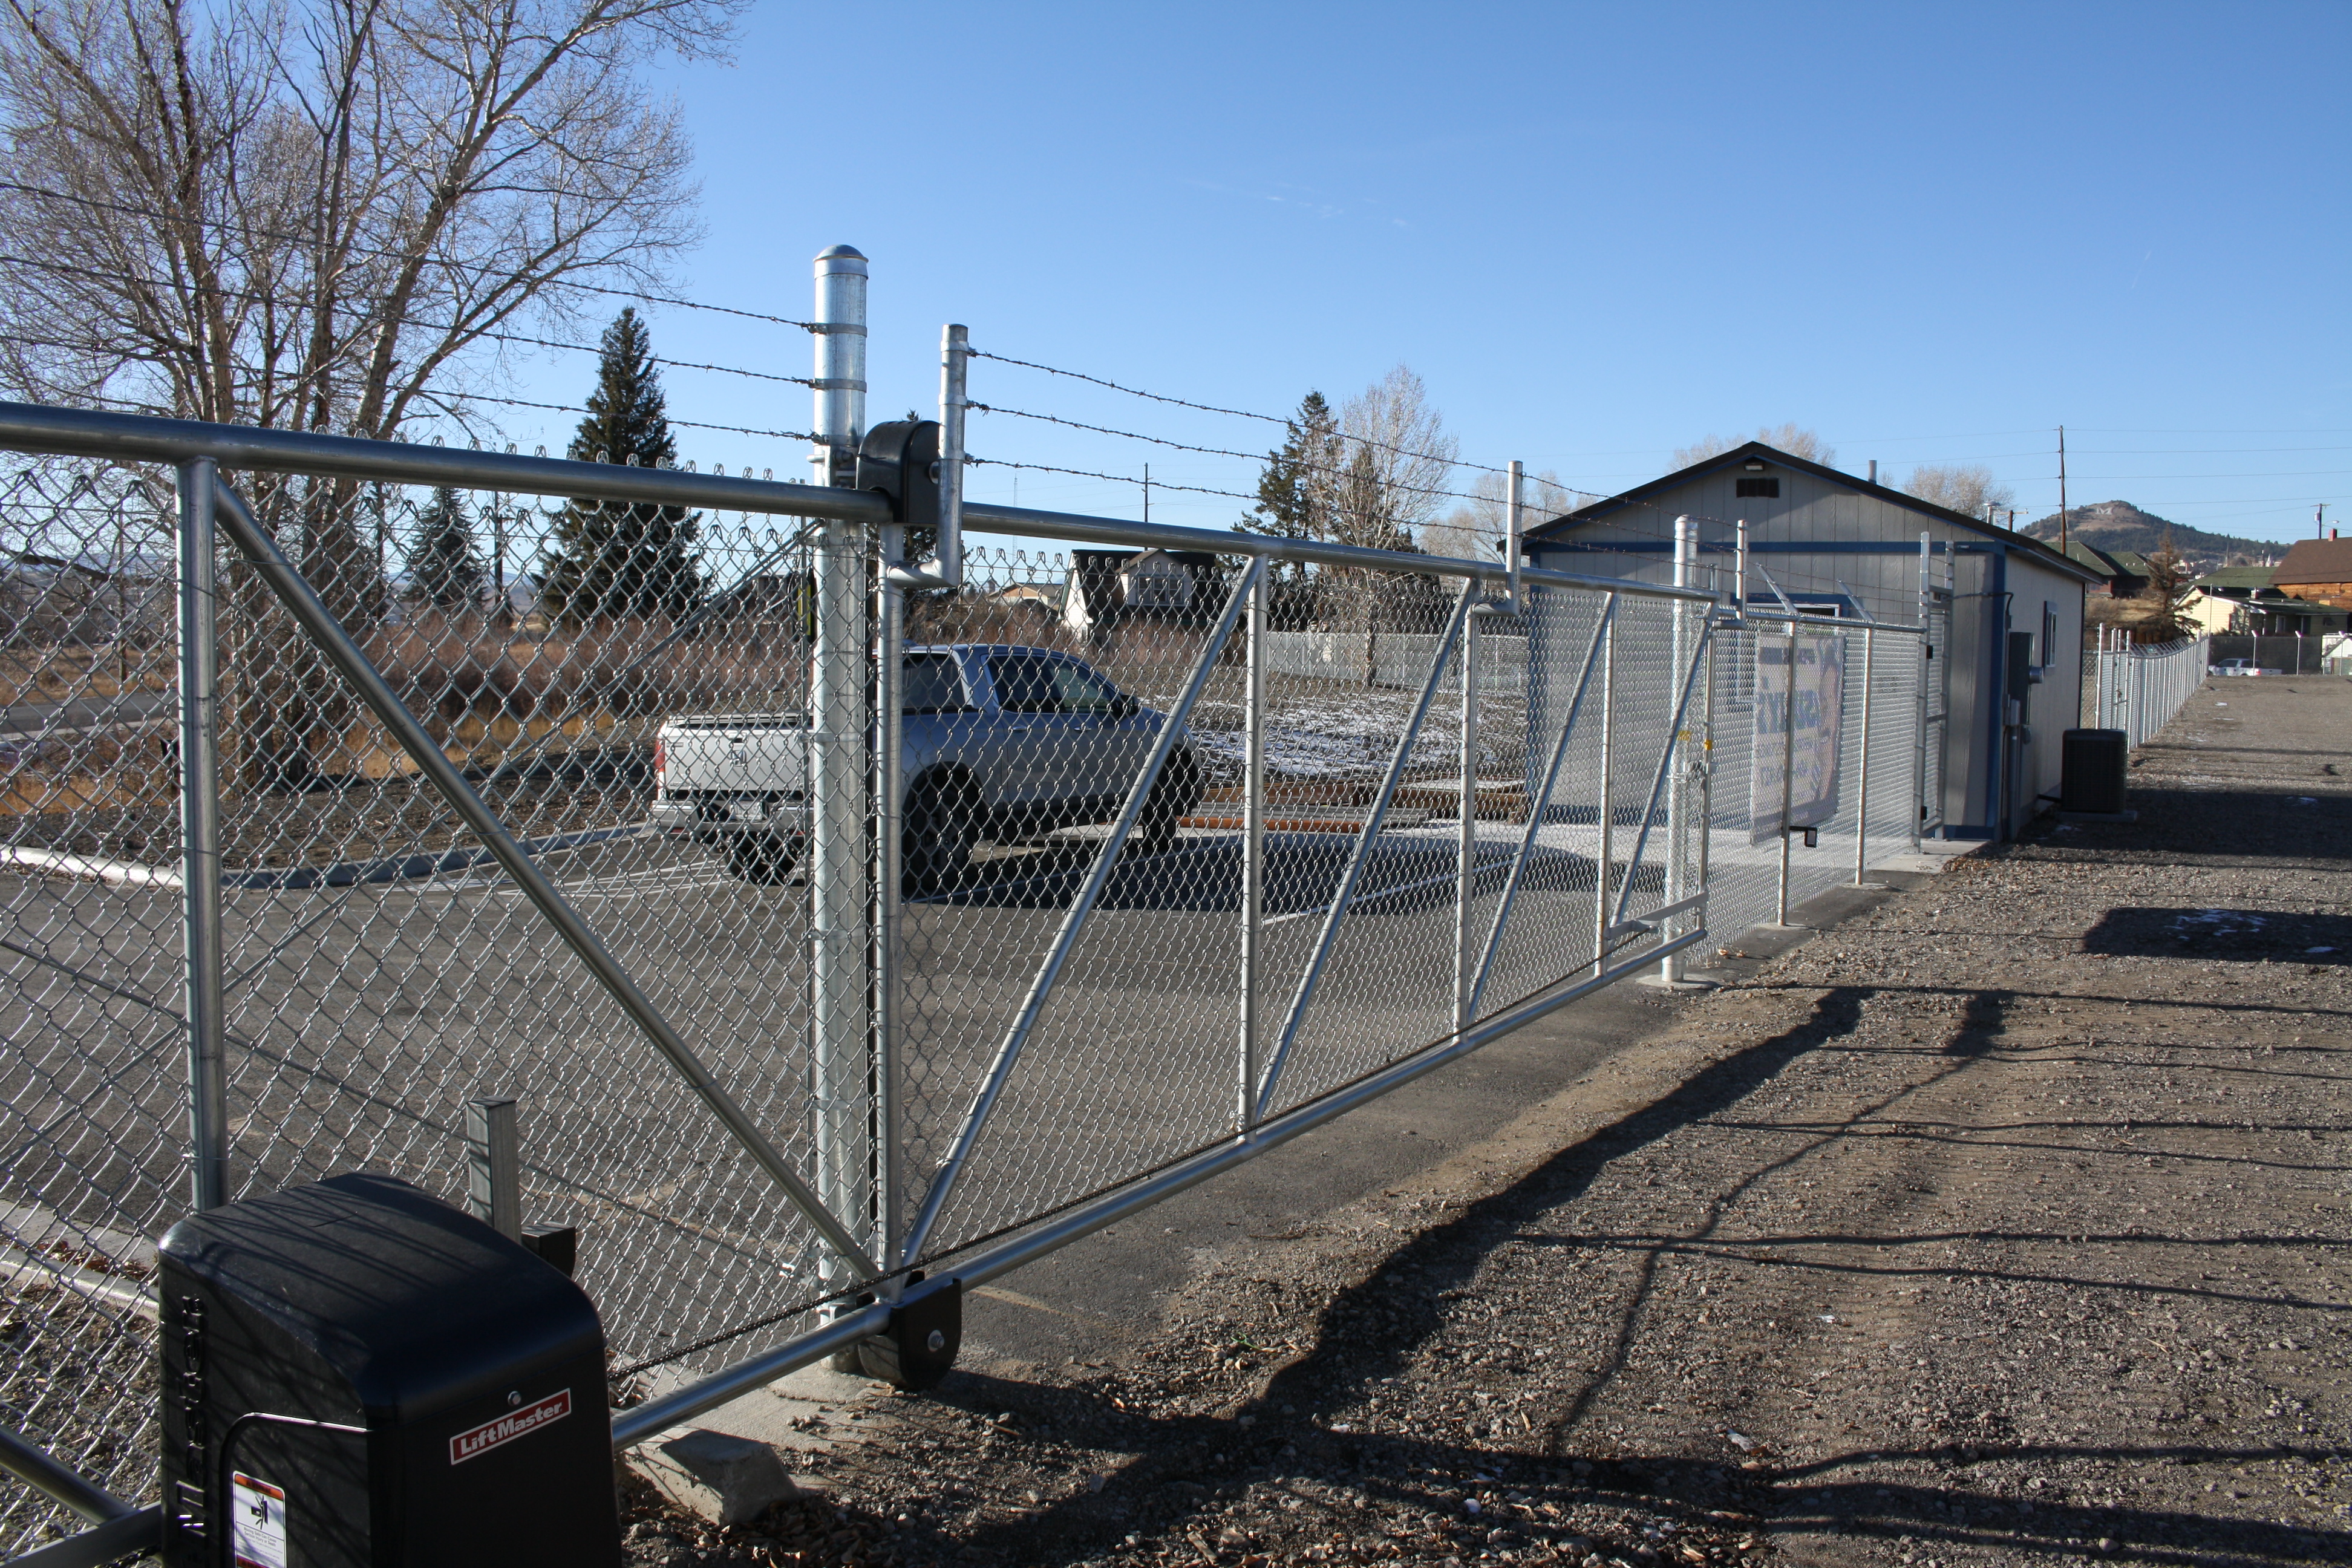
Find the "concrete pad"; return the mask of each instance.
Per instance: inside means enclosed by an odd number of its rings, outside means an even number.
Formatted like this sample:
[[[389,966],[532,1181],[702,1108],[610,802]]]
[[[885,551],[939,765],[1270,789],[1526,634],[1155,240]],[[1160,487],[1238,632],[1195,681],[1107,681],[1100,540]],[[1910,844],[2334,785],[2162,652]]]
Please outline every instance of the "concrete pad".
[[[1918,874],[1935,874],[1947,869],[1950,861],[1983,847],[1983,842],[1923,840],[1918,853],[1903,853],[1886,857],[1872,865],[1873,872],[1895,872]]]

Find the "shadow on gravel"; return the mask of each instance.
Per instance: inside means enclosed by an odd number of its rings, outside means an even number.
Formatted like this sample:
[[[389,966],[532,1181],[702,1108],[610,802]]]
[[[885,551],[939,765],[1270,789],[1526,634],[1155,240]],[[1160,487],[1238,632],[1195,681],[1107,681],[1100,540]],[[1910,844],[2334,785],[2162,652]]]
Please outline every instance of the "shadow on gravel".
[[[1040,1471],[1067,1473],[1074,1460],[1059,1445],[1133,1456],[1104,1489],[1045,1498],[1026,1519],[976,1527],[900,1526],[895,1560],[1056,1563],[1114,1552],[1129,1531],[1184,1560],[1188,1539],[1202,1563],[1230,1563],[1241,1553],[1213,1542],[1221,1505],[1249,1482],[1282,1477],[1359,1489],[1368,1495],[1425,1510],[1432,1483],[1478,1478],[1560,1504],[1654,1501],[1693,1524],[1696,1510],[1733,1510],[1727,1532],[1869,1541],[1987,1544],[2022,1563],[2088,1558],[2247,1568],[2352,1561],[2352,1534],[2171,1510],[2084,1506],[2054,1495],[2024,1507],[1976,1482],[1969,1467],[1984,1461],[2068,1458],[2240,1466],[2290,1451],[2169,1446],[2080,1450],[1998,1443],[1851,1455],[1796,1467],[1707,1437],[1675,1454],[1568,1453],[1562,1442],[1596,1394],[1621,1372],[1636,1333],[1656,1258],[1699,1237],[1528,1237],[1528,1222],[1581,1194],[1610,1163],[1743,1101],[1800,1057],[1850,1037],[1873,990],[1843,986],[1822,995],[1805,1022],[1714,1065],[1664,1099],[1559,1152],[1517,1183],[1404,1243],[1370,1278],[1335,1296],[1313,1326],[1309,1351],[1272,1375],[1262,1396],[1213,1415],[1160,1416],[1115,1405],[1107,1391],[1020,1383],[959,1370],[929,1397],[1035,1450],[1024,1456]],[[1311,1415],[1399,1373],[1496,1247],[1538,1239],[1559,1246],[1646,1244],[1642,1277],[1625,1309],[1613,1361],[1529,1427],[1479,1417],[1459,1435],[1334,1432]],[[1454,1514],[1404,1555],[1476,1557],[1500,1544],[1527,1552],[1556,1547],[1559,1532],[1524,1525],[1507,1543]],[[1946,1074],[1968,1070],[2003,1026],[2012,995],[1990,991],[1971,995],[1942,1051]],[[1945,1484],[1885,1487],[1836,1479],[1846,1464],[1907,1458],[1943,1466]],[[1814,1129],[1822,1137],[1852,1135],[1854,1124]],[[1326,1537],[1348,1539],[1346,1521],[1325,1525]],[[1885,1121],[1879,1107],[1856,1121]]]
[[[2221,960],[2270,959],[2274,961],[2332,965],[2352,964],[2352,916],[2221,909],[2122,907],[2109,910],[2083,936],[2084,952],[2110,955]]]
[[[959,1371],[931,1396],[979,1414],[1009,1411],[1045,1424],[1053,1436],[1138,1454],[1117,1481],[1118,1500],[1135,1511],[1113,1521],[1108,1492],[1049,1502],[1021,1524],[983,1527],[962,1539],[992,1560],[1057,1562],[1056,1553],[1103,1550],[1124,1531],[1178,1533],[1218,1485],[1278,1472],[1348,1482],[1379,1494],[1383,1483],[1421,1471],[1464,1477],[1483,1473],[1512,1486],[1557,1489],[1557,1495],[1645,1489],[1664,1468],[1613,1462],[1578,1479],[1568,1456],[1552,1452],[1553,1437],[1622,1366],[1647,1290],[1647,1279],[1629,1307],[1613,1363],[1577,1396],[1571,1412],[1524,1433],[1496,1433],[1489,1423],[1472,1426],[1469,1438],[1491,1437],[1496,1447],[1423,1436],[1336,1433],[1285,1411],[1323,1408],[1403,1370],[1412,1349],[1442,1326],[1444,1301],[1473,1282],[1485,1258],[1537,1215],[1576,1196],[1612,1161],[1742,1100],[1799,1057],[1854,1031],[1868,991],[1846,986],[1823,994],[1807,1021],[1705,1069],[1668,1096],[1559,1153],[1512,1185],[1405,1242],[1368,1279],[1338,1293],[1311,1330],[1312,1349],[1272,1376],[1262,1397],[1223,1416],[1153,1418],[1115,1409],[1083,1391],[1009,1383]],[[1750,1484],[1735,1468],[1700,1492],[1676,1491],[1687,1500],[1710,1491],[1747,1507]],[[1532,1452],[1501,1447],[1517,1438]]]
[[[2128,840],[2135,856],[2179,854],[2207,863],[2215,856],[2277,857],[2302,859],[2338,857],[2352,853],[2352,795],[2303,795],[2249,790],[2146,787],[2135,777],[2128,787],[2127,803],[2139,816],[2136,825],[2067,825],[2042,817],[2026,835],[2032,843],[2084,848]],[[1989,852],[1994,856],[2011,852],[2011,846]]]
[[[2051,1496],[2008,1499],[1978,1483],[1978,1463],[2080,1460],[2227,1467],[2292,1458],[2325,1458],[2332,1450],[2165,1444],[2104,1447],[1989,1443],[1859,1452],[1797,1465],[1723,1453],[1622,1454],[1583,1461],[1419,1437],[1339,1434],[1279,1414],[1305,1363],[1280,1374],[1265,1398],[1225,1416],[1152,1417],[1118,1407],[1105,1395],[957,1372],[929,1397],[994,1431],[1038,1470],[1067,1469],[1060,1442],[1135,1453],[1108,1488],[1047,1501],[1024,1521],[955,1531],[910,1522],[891,1540],[892,1560],[1058,1563],[1112,1551],[1121,1535],[1206,1541],[1214,1511],[1237,1485],[1276,1475],[1425,1508],[1426,1497],[1403,1484],[1479,1478],[1543,1502],[1655,1505],[1686,1519],[1701,1509],[1737,1510],[1732,1533],[1819,1536],[1998,1547],[2026,1562],[2096,1554],[2121,1561],[2214,1564],[2233,1568],[2352,1562],[2352,1533],[2170,1510],[2097,1506]],[[1838,1479],[1847,1466],[1906,1459],[1941,1467],[1941,1484],[1882,1485]],[[1449,1518],[1412,1556],[1475,1555],[1489,1538],[1486,1522]],[[1541,1550],[1546,1532],[1521,1526],[1504,1545]],[[1349,1540],[1347,1525],[1326,1523],[1314,1538]],[[1208,1563],[1239,1556],[1210,1548]]]
[[[1983,1460],[2060,1462],[2069,1460],[2237,1467],[2257,1462],[2329,1457],[2333,1449],[2278,1447],[2219,1447],[2189,1444],[2112,1447],[1994,1444],[1868,1451],[1777,1468],[1780,1495],[1788,1500],[1772,1524],[1817,1531],[1825,1528],[1856,1535],[1902,1536],[1921,1547],[1931,1543],[1997,1545],[2016,1552],[2081,1560],[2087,1551],[2129,1562],[2236,1565],[2352,1562],[2352,1532],[2303,1529],[2270,1521],[2206,1515],[2174,1510],[2091,1506],[2054,1498],[2011,1500],[1969,1489],[1968,1467]],[[1850,1464],[1908,1459],[1947,1466],[1950,1484],[1940,1486],[1844,1484],[1829,1478]]]

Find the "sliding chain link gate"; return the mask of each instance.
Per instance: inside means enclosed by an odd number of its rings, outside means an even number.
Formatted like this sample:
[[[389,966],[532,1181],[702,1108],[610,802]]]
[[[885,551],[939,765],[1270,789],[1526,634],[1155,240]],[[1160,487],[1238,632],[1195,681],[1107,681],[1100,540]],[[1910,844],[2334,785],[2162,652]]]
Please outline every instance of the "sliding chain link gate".
[[[3,405],[7,586],[7,752],[0,874],[6,1017],[0,1422],[117,1499],[152,1496],[152,1242],[187,1210],[365,1167],[464,1201],[467,1101],[509,1095],[521,1105],[524,1220],[579,1227],[581,1274],[611,1338],[614,1442],[634,1444],[793,1366],[866,1342],[920,1292],[971,1288],[1418,1076],[1576,996],[1769,917],[1916,832],[1916,631],[1778,625],[1710,592],[969,504],[969,521],[1023,545],[971,549],[956,589],[892,576],[885,500],[855,490]],[[552,542],[529,571],[499,544],[483,581],[418,547],[460,511],[481,537]],[[16,1489],[0,1505],[0,1544],[18,1551],[68,1522],[48,1496]],[[1802,640],[1811,683],[1774,706],[1758,648]]]

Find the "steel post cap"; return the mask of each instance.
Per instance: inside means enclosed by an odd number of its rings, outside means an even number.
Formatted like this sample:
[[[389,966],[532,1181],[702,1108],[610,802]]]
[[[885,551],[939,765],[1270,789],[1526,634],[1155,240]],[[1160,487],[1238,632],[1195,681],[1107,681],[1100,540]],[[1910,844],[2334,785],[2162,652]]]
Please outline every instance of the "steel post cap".
[[[814,258],[814,268],[817,275],[846,273],[864,276],[867,269],[867,258],[852,247],[843,244],[833,246]]]

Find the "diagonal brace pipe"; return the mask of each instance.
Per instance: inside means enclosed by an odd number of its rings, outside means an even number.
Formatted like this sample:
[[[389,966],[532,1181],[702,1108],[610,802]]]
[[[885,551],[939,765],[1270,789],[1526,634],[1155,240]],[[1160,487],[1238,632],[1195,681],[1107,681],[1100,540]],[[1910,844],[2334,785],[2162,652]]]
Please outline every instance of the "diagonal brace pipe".
[[[1466,579],[1448,623],[1441,635],[1428,677],[1359,834],[1345,871],[1326,916],[1314,953],[1303,973],[1257,1093],[1255,1114],[1261,1120],[1265,1117],[1362,872],[1423,723],[1434,700],[1470,611],[1478,597],[1478,583]],[[1473,679],[1475,672],[1465,671],[1464,679]]]
[[[968,1110],[954,1142],[932,1181],[899,1257],[901,1267],[915,1261],[962,1173],[969,1158],[1136,824],[1186,721],[1207,683],[1255,588],[1266,573],[1266,562],[1255,557],[1234,586],[1214,629],[1206,640],[1181,699],[1159,731],[1150,752],[1081,889],[1065,915],[1059,930],[995,1056],[985,1081]]]
[[[240,497],[223,482],[215,487],[216,510],[220,522],[279,600],[338,669],[419,770],[477,835],[572,951],[828,1245],[868,1278],[881,1271],[852,1232],[822,1204],[814,1191],[687,1045],[430,737],[296,567],[284,556]]]
[[[1703,625],[1691,664],[1686,670],[1675,714],[1653,783],[1634,849],[1628,862],[1613,921],[1622,924],[1625,920],[1637,869],[1657,815],[1660,797],[1668,780],[1673,763],[1680,753],[1684,722],[1699,672],[1706,658],[1713,627]]]
[[[1483,993],[1499,952],[1502,937],[1537,837],[1572,740],[1592,675],[1598,667],[1601,649],[1620,603],[1612,594],[1597,621],[1561,732],[1551,753],[1538,795],[1530,802],[1527,821],[1487,934],[1481,960],[1468,995],[1467,1016],[1475,1020]]]

